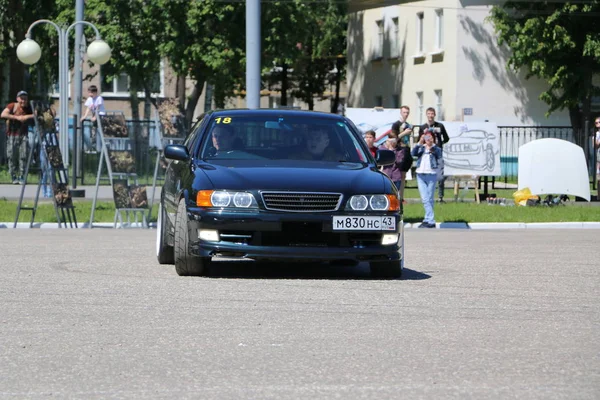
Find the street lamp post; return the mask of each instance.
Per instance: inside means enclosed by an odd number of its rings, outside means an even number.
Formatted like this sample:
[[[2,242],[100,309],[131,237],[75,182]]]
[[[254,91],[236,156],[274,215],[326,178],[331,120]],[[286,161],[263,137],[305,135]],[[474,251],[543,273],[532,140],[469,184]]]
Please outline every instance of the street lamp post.
[[[46,23],[51,24],[56,30],[58,34],[59,56],[59,103],[60,107],[59,120],[59,143],[65,167],[69,166],[69,149],[68,130],[69,100],[68,86],[69,64],[68,35],[71,29],[79,24],[87,25],[93,28],[96,34],[96,39],[89,45],[87,50],[88,58],[93,62],[100,65],[105,64],[110,58],[111,54],[111,50],[107,43],[103,41],[97,28],[92,24],[86,21],[77,21],[65,29],[50,20],[41,19],[33,22],[27,30],[26,37],[17,47],[17,56],[21,62],[28,65],[35,64],[41,58],[41,49],[37,42],[31,39],[31,31],[33,27],[39,24]]]

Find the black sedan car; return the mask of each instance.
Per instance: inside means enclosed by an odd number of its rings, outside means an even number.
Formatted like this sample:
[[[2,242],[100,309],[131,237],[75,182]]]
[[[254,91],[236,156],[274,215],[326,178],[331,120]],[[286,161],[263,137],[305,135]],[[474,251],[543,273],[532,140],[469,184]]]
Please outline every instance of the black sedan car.
[[[340,115],[295,110],[262,109],[258,110],[225,110],[209,112],[194,126],[182,145],[165,146],[164,155],[169,160],[162,192],[157,227],[157,257],[160,264],[174,264],[178,275],[206,275],[214,257],[221,257],[286,262],[329,262],[354,264],[368,260],[372,276],[383,278],[401,277],[403,267],[403,231],[402,208],[395,185],[377,167],[394,162],[394,154],[387,150],[379,150],[376,159],[372,157],[358,130],[351,121]]]

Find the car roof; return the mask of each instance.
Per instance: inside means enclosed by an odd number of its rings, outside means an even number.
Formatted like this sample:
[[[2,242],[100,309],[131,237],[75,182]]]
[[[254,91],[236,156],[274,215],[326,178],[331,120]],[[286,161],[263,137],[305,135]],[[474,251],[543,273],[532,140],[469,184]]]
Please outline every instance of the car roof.
[[[345,120],[346,118],[341,115],[323,112],[303,110],[285,109],[224,109],[222,110],[213,110],[208,112],[207,116],[221,117],[228,116],[242,116],[263,115],[277,117],[285,116],[290,117],[308,118],[307,117],[323,118],[335,120]]]

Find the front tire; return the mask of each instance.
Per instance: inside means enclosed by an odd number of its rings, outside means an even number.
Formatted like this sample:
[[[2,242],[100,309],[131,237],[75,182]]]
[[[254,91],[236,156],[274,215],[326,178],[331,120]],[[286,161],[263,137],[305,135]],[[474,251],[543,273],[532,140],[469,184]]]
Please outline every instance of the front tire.
[[[402,274],[402,268],[400,259],[393,261],[376,261],[370,262],[371,277],[375,278],[384,279],[394,279],[401,278]]]
[[[160,202],[159,204],[157,226],[157,234],[156,243],[157,259],[159,264],[174,264],[174,248],[168,245],[166,240],[167,234],[167,228],[168,222],[165,209]]]
[[[190,247],[187,212],[185,203],[185,199],[181,199],[178,206],[175,223],[174,254],[174,260],[176,272],[180,276],[199,276],[206,275],[211,258],[209,257],[196,257],[190,253]]]

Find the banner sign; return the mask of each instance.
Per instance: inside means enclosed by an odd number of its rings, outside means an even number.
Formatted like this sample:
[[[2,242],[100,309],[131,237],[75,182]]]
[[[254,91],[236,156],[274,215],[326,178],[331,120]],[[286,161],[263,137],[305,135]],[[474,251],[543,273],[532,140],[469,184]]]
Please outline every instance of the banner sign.
[[[494,122],[456,122],[438,121],[444,124],[449,137],[450,141],[444,145],[444,175],[449,176],[462,175],[501,176],[500,153],[500,143],[498,127]],[[347,108],[345,114],[363,133],[371,129],[376,132],[376,139],[387,133],[391,128],[392,124],[400,118],[400,109],[360,108]],[[415,126],[413,142],[418,141],[418,127]]]

